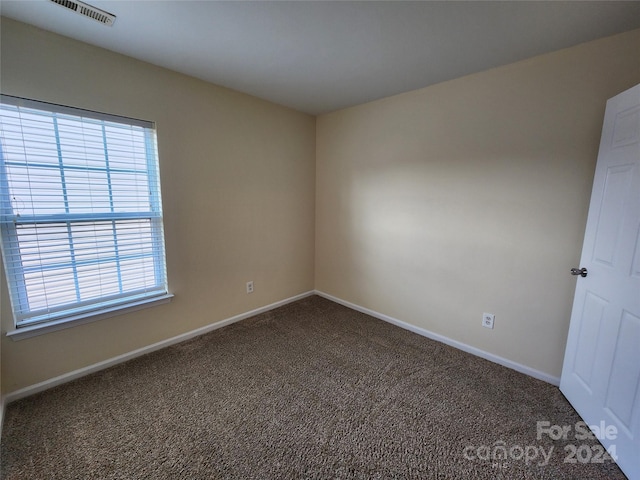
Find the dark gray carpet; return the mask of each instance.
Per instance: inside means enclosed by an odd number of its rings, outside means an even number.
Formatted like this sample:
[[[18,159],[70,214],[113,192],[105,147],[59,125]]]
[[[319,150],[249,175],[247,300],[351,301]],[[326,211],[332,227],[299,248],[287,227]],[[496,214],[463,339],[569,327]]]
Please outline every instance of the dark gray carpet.
[[[318,297],[311,297],[14,403],[7,407],[2,443],[1,464],[3,479],[146,479],[403,478],[615,479],[624,477],[612,461],[564,463],[567,444],[599,450],[595,439],[558,441],[536,438],[536,421],[574,426],[580,419],[558,390],[553,386],[425,338]],[[507,458],[492,458],[496,446],[506,446]],[[539,449],[554,447],[547,466]],[[581,461],[592,456],[583,448]]]

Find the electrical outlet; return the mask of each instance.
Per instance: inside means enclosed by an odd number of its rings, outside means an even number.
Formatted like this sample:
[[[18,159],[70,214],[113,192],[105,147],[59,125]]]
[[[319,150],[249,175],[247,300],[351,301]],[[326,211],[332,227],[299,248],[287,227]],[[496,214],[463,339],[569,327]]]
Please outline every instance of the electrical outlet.
[[[493,329],[494,325],[495,315],[491,313],[483,313],[482,322],[482,326],[488,328]]]
[[[253,293],[254,289],[254,286],[253,281],[250,281],[246,283],[246,290],[247,294]]]

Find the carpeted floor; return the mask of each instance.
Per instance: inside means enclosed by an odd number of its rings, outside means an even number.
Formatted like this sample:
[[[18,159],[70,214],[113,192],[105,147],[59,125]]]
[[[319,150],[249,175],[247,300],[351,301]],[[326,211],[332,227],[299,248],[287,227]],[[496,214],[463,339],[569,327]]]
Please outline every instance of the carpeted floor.
[[[625,477],[610,459],[600,463],[599,444],[593,439],[577,440],[572,431],[580,419],[556,387],[425,338],[318,297],[311,297],[8,405],[1,444],[1,477],[7,480],[28,479],[219,479],[329,478],[384,479],[392,478],[485,479],[621,479]],[[547,434],[537,436],[538,421],[573,428],[567,440],[552,440]],[[573,444],[579,456],[570,455]]]

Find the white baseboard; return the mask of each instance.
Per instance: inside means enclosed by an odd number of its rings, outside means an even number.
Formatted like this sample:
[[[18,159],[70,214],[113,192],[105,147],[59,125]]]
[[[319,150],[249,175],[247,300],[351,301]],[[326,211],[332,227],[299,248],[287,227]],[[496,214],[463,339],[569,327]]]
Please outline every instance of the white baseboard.
[[[68,382],[87,375],[146,354],[190,339],[231,324],[313,295],[315,291],[309,291],[229,318],[214,323],[141,348],[82,368],[9,393],[4,396],[2,403],[2,413],[4,413],[4,406],[9,403]]]
[[[2,429],[2,425],[6,405],[13,401],[18,400],[76,379],[143,355],[190,339],[242,320],[316,294],[332,301],[426,337],[443,343],[549,383],[558,386],[560,379],[529,367],[416,326],[338,298],[318,290],[313,290],[220,321],[147,346],[88,366],[9,393],[0,399],[0,436]]]
[[[327,299],[345,306],[352,309],[369,315],[431,339],[435,340],[471,354],[512,369],[556,386],[560,385],[560,378],[552,376],[543,372],[477,348],[405,322],[369,309],[360,306],[325,293],[316,289],[314,293]]]

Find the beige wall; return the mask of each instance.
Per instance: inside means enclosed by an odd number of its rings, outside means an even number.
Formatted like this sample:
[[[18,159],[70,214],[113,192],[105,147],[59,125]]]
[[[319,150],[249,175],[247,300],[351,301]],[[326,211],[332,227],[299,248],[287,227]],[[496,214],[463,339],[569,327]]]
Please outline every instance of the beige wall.
[[[623,34],[319,117],[316,140],[316,289],[556,377],[560,374],[576,279],[569,275],[569,268],[578,264],[606,99],[640,82],[640,30]],[[495,330],[481,328],[482,312],[496,313]]]
[[[567,271],[578,262],[605,100],[640,81],[640,30],[620,35],[324,116],[313,117],[3,18],[1,31],[0,88],[4,93],[151,120],[157,122],[170,287],[176,298],[169,304],[21,341],[1,337],[1,393],[6,393],[312,289],[317,289],[552,375],[559,376],[575,281]],[[4,275],[0,275],[2,332],[12,323]],[[495,331],[479,327],[482,311],[496,313]],[[246,296],[243,284],[254,279],[256,292]]]
[[[155,121],[157,125],[165,225],[169,285],[176,298],[172,303],[16,342],[2,335],[2,393],[7,393],[150,344],[313,289],[314,249],[315,118],[251,97],[3,18],[1,31],[0,86],[3,93]],[[5,284],[2,288],[2,332],[7,332],[12,320]],[[245,294],[245,281],[255,281],[255,293]]]

